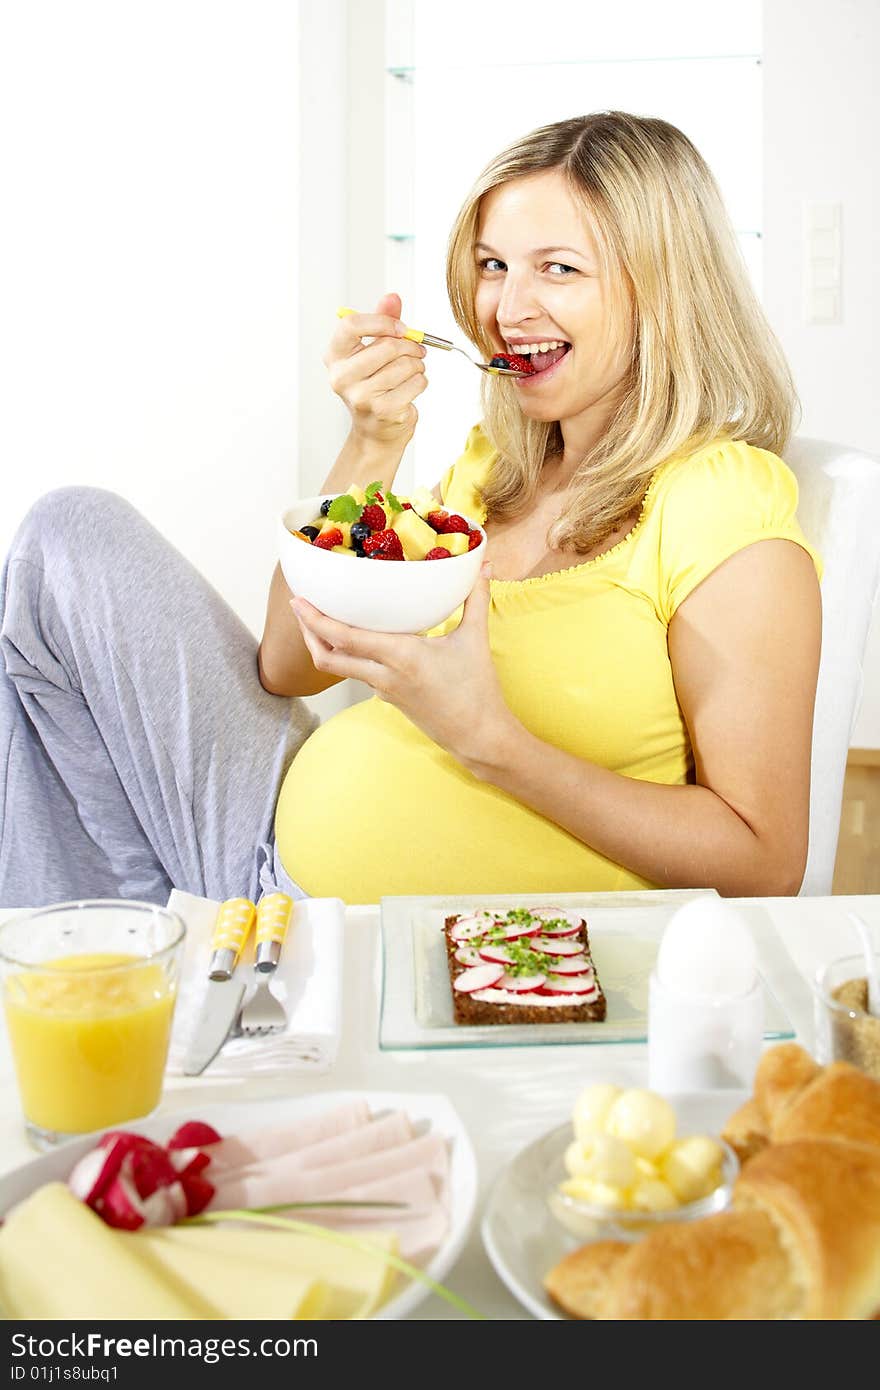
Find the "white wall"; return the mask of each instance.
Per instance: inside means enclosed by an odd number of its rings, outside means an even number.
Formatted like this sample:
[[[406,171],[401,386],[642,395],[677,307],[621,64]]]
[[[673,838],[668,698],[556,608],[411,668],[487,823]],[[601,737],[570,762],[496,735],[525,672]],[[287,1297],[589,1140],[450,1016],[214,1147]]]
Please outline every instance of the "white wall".
[[[273,515],[297,487],[299,191],[298,5],[281,0],[153,0],[150,4],[115,0],[32,0],[3,6],[0,30],[0,176],[4,205],[0,237],[0,460],[0,552],[5,551],[20,516],[36,495],[59,484],[86,483],[116,489],[133,502],[201,568],[255,630],[260,625],[274,556]]]
[[[800,432],[880,454],[880,259],[877,227],[880,223],[880,178],[877,155],[877,133],[880,128],[880,86],[876,80],[880,53],[880,4],[872,0],[764,0],[765,190],[765,304],[792,366],[805,410]],[[810,324],[803,319],[803,203],[809,201],[842,203],[842,321],[838,324]],[[863,701],[851,742],[854,747],[880,748],[880,620],[876,618],[867,655]]]

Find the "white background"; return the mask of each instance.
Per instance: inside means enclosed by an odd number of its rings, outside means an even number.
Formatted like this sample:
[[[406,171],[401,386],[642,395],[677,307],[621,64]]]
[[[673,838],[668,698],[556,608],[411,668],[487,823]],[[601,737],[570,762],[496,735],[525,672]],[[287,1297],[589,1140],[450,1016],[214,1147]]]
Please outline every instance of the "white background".
[[[111,487],[127,496],[203,570],[257,633],[272,565],[274,516],[293,496],[316,489],[345,432],[344,411],[327,389],[320,360],[339,303],[369,305],[385,288],[389,186],[384,165],[386,92],[385,5],[377,0],[8,0],[0,13],[0,552],[29,503],[49,487],[75,482]],[[760,5],[763,105],[760,128],[763,282],[766,307],[793,366],[804,403],[803,432],[879,453],[880,283],[877,254],[880,5],[874,0],[766,0]],[[511,4],[453,6],[417,0],[423,32],[441,15],[464,56],[523,62],[571,50],[571,24],[560,10],[530,6],[532,25],[510,23]],[[802,314],[803,203],[839,201],[843,217],[843,321],[838,325],[807,324]],[[442,171],[471,182],[482,126],[510,111],[523,131],[535,123],[529,89],[503,72],[475,84],[462,78],[437,90],[469,122],[474,141],[450,144]],[[753,9],[668,1],[653,35],[626,0],[610,7],[585,1],[575,7],[581,23],[631,59],[646,45],[690,33],[704,10],[740,24]],[[880,641],[875,630],[854,746],[880,747]],[[750,187],[755,146],[721,87],[701,94],[702,104],[716,100]],[[442,310],[442,262],[420,280],[428,310]],[[670,88],[670,105],[652,112],[673,119],[683,94]],[[448,460],[440,448],[423,462],[432,477]],[[437,237],[445,237],[446,208],[438,198]],[[332,691],[318,700],[325,713],[343,696]],[[442,333],[452,327],[449,315],[425,326]]]

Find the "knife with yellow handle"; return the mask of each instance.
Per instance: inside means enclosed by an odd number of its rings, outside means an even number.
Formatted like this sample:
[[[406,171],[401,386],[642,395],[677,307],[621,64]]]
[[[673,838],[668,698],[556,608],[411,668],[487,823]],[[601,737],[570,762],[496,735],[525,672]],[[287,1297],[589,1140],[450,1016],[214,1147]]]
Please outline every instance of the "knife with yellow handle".
[[[196,1075],[204,1071],[222,1047],[238,1014],[246,986],[244,974],[234,974],[257,918],[255,905],[247,898],[228,899],[219,908],[212,935],[207,989],[202,1009],[183,1062],[184,1075]]]

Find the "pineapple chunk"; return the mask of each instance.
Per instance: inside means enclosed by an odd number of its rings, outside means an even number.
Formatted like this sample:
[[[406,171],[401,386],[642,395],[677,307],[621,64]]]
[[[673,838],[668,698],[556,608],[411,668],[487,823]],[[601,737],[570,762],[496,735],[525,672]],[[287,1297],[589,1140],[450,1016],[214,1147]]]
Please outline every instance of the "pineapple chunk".
[[[437,535],[436,544],[447,548],[453,556],[467,552],[469,545],[469,535],[459,532],[454,532],[440,535]]]
[[[356,557],[355,551],[346,545],[339,545],[332,547],[332,553],[339,553],[354,557]]]
[[[329,518],[323,518],[320,528],[320,534],[324,534],[329,531],[338,530],[342,533],[342,539],[341,546],[351,550],[351,538],[350,540],[351,523],[334,521]],[[341,547],[333,547],[337,549]]]
[[[428,551],[442,542],[435,531],[412,509],[395,513],[391,528],[399,535],[406,560],[423,560]]]
[[[353,497],[356,502],[359,506],[364,506],[366,499],[365,491],[356,485],[351,485],[347,490],[347,494]]]
[[[431,490],[425,487],[419,487],[414,490],[409,499],[412,507],[422,518],[441,508],[441,504]]]

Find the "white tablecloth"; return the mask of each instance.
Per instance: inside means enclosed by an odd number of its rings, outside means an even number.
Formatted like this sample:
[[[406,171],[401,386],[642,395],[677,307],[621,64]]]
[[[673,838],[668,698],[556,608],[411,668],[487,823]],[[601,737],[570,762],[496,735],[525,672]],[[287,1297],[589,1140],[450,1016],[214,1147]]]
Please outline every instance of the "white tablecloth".
[[[194,1112],[200,1104],[347,1089],[446,1093],[471,1136],[480,1169],[480,1197],[473,1229],[463,1253],[444,1281],[491,1319],[530,1318],[497,1277],[482,1247],[478,1226],[486,1196],[499,1170],[529,1141],[565,1118],[579,1090],[595,1080],[627,1085],[647,1084],[646,1047],[637,1044],[385,1052],[378,1050],[380,949],[378,907],[356,905],[347,909],[342,1039],[334,1071],[321,1077],[290,1076],[284,1079],[212,1080],[209,1070],[202,1078],[170,1078],[163,1101],[162,1110]],[[798,1040],[811,1049],[813,1042],[809,981],[819,965],[836,956],[856,953],[857,941],[846,919],[847,910],[859,911],[880,943],[880,896],[793,899],[785,898],[731,900],[747,913],[768,913],[788,955],[781,951],[770,981],[796,1024]],[[5,1172],[35,1156],[25,1139],[5,1037],[0,1064],[0,1172]],[[435,1296],[428,1297],[413,1315],[417,1319],[459,1317],[455,1310]]]

